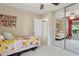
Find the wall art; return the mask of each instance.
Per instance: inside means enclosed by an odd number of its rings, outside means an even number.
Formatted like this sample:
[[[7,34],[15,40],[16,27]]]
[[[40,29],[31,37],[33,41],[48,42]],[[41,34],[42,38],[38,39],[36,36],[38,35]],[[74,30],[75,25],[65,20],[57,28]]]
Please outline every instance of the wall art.
[[[7,27],[16,27],[16,22],[17,16],[13,16],[4,14],[0,14],[0,25]]]

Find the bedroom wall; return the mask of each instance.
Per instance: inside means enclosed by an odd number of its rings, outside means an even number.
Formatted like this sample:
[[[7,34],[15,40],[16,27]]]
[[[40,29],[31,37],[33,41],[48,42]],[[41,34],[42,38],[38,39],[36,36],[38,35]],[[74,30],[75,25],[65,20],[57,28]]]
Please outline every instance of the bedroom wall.
[[[0,26],[0,31],[1,35],[4,31],[7,31],[11,33],[15,36],[19,36],[23,34],[25,31],[28,35],[29,34],[33,35],[34,33],[34,27],[33,23],[34,19],[34,16],[38,16],[33,14],[32,13],[21,10],[7,6],[0,4],[0,14],[7,14],[8,15],[17,16],[17,21],[16,28],[12,28]]]

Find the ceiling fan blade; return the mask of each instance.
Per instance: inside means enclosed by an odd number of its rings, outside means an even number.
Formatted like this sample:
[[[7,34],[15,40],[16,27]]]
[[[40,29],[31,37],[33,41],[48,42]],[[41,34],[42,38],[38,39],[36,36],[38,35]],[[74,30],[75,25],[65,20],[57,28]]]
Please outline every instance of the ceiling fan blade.
[[[55,5],[56,5],[56,6],[60,4],[61,3],[51,3]]]
[[[44,8],[44,4],[41,4],[40,7],[40,9],[43,9]]]

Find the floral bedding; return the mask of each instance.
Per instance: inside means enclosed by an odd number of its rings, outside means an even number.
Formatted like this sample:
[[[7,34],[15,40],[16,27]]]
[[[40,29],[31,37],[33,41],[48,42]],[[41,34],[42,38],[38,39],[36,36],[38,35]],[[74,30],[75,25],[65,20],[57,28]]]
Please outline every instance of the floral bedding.
[[[23,50],[29,49],[33,47],[40,46],[40,42],[38,38],[36,37],[32,37],[28,39],[24,38],[20,38],[11,40],[0,40],[0,55],[9,55],[14,53],[19,52]]]

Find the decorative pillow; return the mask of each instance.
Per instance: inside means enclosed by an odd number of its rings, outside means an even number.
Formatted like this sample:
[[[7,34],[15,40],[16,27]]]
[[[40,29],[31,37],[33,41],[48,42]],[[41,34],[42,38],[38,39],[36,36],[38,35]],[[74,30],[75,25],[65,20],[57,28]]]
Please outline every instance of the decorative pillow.
[[[6,40],[7,39],[13,39],[14,37],[11,33],[7,32],[4,32],[3,34]]]
[[[4,38],[1,34],[0,36],[0,40],[4,40]]]

